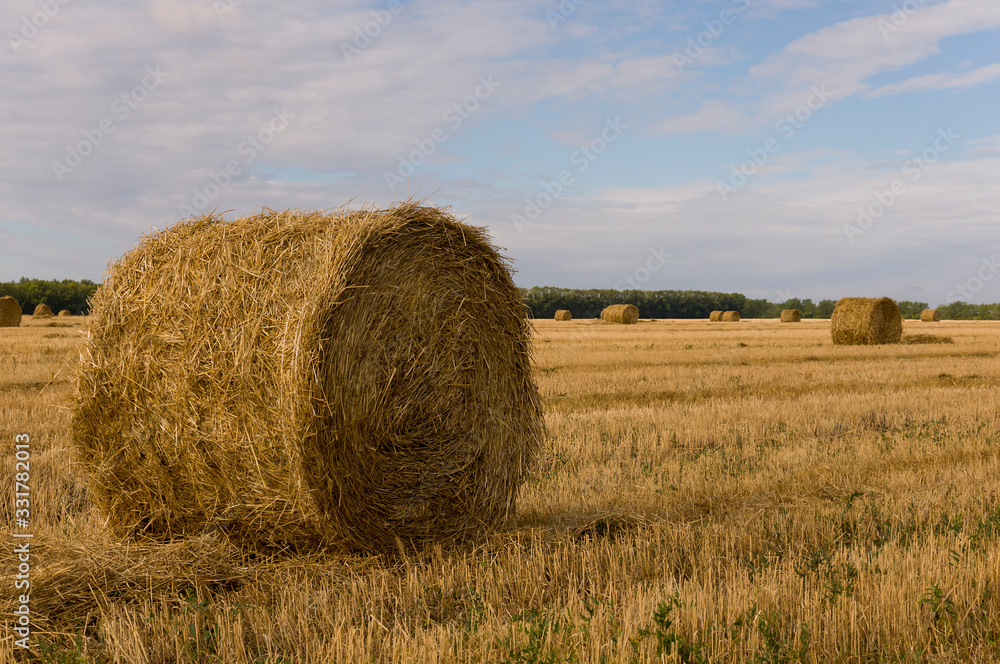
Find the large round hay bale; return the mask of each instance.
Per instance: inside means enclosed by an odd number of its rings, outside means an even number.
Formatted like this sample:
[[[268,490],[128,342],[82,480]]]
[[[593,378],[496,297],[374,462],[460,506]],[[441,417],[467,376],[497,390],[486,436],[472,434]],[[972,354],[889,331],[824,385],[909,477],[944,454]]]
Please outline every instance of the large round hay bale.
[[[801,314],[799,310],[795,309],[785,309],[787,310],[782,310],[780,319],[782,323],[789,322],[801,322]]]
[[[485,230],[460,223],[442,209],[405,203],[386,211],[364,210],[334,215],[269,211],[227,223],[216,215],[185,221],[146,238],[112,267],[91,305],[89,341],[84,352],[73,418],[73,441],[96,502],[117,534],[164,540],[217,529],[246,546],[333,544],[372,551],[395,548],[397,542],[451,542],[503,525],[514,513],[516,495],[541,441],[544,427],[539,395],[531,371],[529,319],[505,261],[491,245]]]
[[[739,312],[735,311],[727,311],[722,315],[722,320],[726,322],[738,322],[741,320]]]
[[[941,322],[941,316],[938,310],[934,309],[926,309],[921,312],[920,320],[923,322]]]
[[[0,327],[18,327],[21,322],[22,312],[21,308],[16,299],[10,296],[0,297]]]
[[[557,310],[554,315],[554,319],[558,321],[568,321],[572,320],[572,313],[568,310]]]
[[[637,307],[630,304],[617,304],[606,307],[601,314],[601,319],[606,322],[625,324],[634,324],[638,322],[639,314]]]
[[[711,311],[709,320],[713,322],[717,322],[722,321],[722,317],[724,313],[723,311]]]
[[[33,317],[38,318],[53,317],[53,312],[49,305],[43,303],[39,303],[34,310]]]
[[[63,317],[68,317],[72,316],[72,313],[68,310],[63,310],[59,311],[58,316]]]
[[[831,331],[834,344],[848,345],[871,344],[894,344],[900,342],[902,331],[902,319],[896,303],[888,297],[881,298],[843,298],[838,301],[831,317]]]

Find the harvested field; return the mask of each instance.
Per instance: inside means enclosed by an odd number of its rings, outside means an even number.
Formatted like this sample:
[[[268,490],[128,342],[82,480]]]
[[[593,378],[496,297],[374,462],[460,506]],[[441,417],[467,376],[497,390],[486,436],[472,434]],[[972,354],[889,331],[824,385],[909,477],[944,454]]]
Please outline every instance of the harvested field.
[[[375,556],[320,552],[248,556],[213,534],[159,545],[126,545],[108,533],[71,453],[68,402],[83,338],[77,326],[54,334],[42,324],[0,330],[0,426],[10,438],[0,464],[7,477],[14,477],[13,435],[30,436],[32,635],[34,652],[50,661],[123,662],[681,662],[993,662],[1000,642],[1000,347],[1000,323],[941,321],[934,330],[954,343],[834,346],[827,320],[805,320],[796,325],[747,318],[738,326],[718,326],[701,319],[622,326],[534,320],[535,373],[549,431],[513,522],[502,532],[460,546],[428,546]],[[13,482],[5,482],[0,502],[7,543],[14,517]],[[0,643],[0,661],[15,661],[9,627]],[[903,322],[904,338],[927,328],[918,321]],[[11,616],[13,592],[0,600],[0,610]],[[673,653],[656,655],[664,642]]]

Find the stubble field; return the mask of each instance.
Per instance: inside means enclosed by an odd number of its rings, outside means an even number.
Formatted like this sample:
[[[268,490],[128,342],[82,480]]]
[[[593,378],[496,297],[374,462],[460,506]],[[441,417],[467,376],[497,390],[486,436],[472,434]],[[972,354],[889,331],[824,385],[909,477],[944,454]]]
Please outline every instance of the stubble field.
[[[954,344],[836,347],[830,342],[829,321],[710,323],[706,321],[657,321],[622,327],[591,321],[535,321],[536,372],[549,432],[533,477],[523,489],[517,522],[483,543],[370,557],[328,553],[257,555],[240,551],[214,535],[161,546],[120,543],[106,535],[69,450],[69,404],[75,360],[83,343],[85,319],[31,320],[0,331],[0,429],[4,582],[0,603],[4,616],[0,660],[68,662],[878,662],[1000,661],[1000,322],[904,323],[904,333],[948,335]],[[31,436],[31,652],[15,648],[12,615],[17,604],[14,526],[14,440],[17,433]]]

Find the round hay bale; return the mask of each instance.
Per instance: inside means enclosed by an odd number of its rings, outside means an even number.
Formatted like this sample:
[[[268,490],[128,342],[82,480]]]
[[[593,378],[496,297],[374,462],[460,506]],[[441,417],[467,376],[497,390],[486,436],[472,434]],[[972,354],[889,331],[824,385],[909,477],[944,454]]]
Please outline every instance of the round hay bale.
[[[709,320],[713,322],[717,322],[722,321],[722,317],[724,313],[723,311],[711,311]]]
[[[36,307],[33,313],[33,317],[38,318],[44,318],[53,316],[53,312],[49,305],[43,303],[39,303]]]
[[[938,310],[934,309],[926,309],[921,312],[920,320],[923,322],[941,322],[941,316]]]
[[[332,215],[270,210],[228,223],[214,215],[186,221],[148,237],[113,266],[93,300],[73,416],[73,442],[97,504],[117,534],[163,541],[217,529],[244,546],[334,546],[384,552],[401,542],[455,542],[501,526],[514,514],[517,492],[541,443],[544,428],[540,398],[531,371],[529,319],[506,263],[482,229],[460,223],[444,210],[409,202],[387,210],[363,210]]]
[[[837,304],[831,317],[831,330],[833,343],[841,345],[886,344],[899,343],[902,335],[902,318],[895,302],[886,296],[882,298],[842,298]]]
[[[625,324],[634,324],[638,322],[639,314],[637,307],[630,304],[617,304],[606,307],[601,314],[601,319],[606,322]]]
[[[21,308],[16,299],[10,296],[0,297],[0,327],[18,327],[21,322],[22,312]]]
[[[554,315],[554,319],[558,321],[568,321],[572,320],[572,313],[568,310],[557,310]]]
[[[68,310],[63,310],[59,311],[58,316],[63,317],[68,317],[72,316],[72,313]]]
[[[801,322],[801,314],[799,310],[795,309],[786,309],[781,312],[781,322]]]
[[[738,322],[741,320],[739,312],[735,311],[727,311],[722,315],[722,320],[726,322]]]

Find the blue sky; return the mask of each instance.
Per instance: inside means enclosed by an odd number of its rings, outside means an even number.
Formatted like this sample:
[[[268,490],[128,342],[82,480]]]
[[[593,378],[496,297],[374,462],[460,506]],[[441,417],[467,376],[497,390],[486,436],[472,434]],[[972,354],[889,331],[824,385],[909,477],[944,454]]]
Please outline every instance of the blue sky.
[[[107,265],[148,233],[199,211],[226,211],[229,218],[268,208],[334,209],[422,196],[489,230],[514,263],[520,286],[720,290],[771,299],[883,295],[930,302],[999,302],[1000,129],[998,115],[1000,3],[995,0],[725,0],[687,3],[568,0],[557,2],[397,0],[267,3],[256,0],[161,0],[105,2],[82,0],[8,0],[0,10],[0,84],[0,281],[28,277],[101,279]]]

